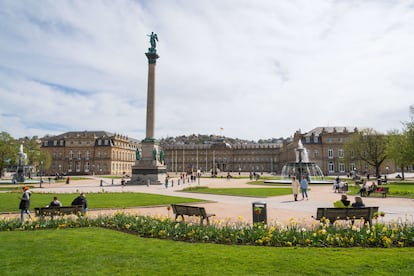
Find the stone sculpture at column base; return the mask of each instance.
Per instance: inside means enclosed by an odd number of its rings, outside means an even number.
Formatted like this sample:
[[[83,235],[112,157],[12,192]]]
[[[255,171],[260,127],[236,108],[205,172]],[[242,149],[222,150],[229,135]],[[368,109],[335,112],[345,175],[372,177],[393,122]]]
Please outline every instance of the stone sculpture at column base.
[[[135,164],[132,168],[132,176],[130,182],[127,184],[138,185],[159,185],[163,184],[167,175],[167,171],[166,167],[163,163],[164,161],[160,153],[161,151],[159,147],[154,141],[149,140],[144,140],[141,145],[142,147],[142,156],[141,160],[136,160]]]

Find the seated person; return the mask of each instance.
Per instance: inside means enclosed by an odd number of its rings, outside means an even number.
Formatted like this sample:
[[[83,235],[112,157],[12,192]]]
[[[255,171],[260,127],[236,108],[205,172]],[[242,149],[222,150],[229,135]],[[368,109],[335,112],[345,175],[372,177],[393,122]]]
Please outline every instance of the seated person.
[[[339,185],[339,190],[342,192],[347,192],[348,190],[348,183],[346,182],[340,182]]]
[[[62,205],[62,204],[58,199],[56,196],[52,199],[54,200],[49,204],[49,207],[61,207]]]
[[[361,197],[366,196],[367,196],[367,191],[369,187],[369,186],[368,182],[364,182],[363,180],[362,186],[359,191]]]
[[[356,202],[352,203],[352,207],[357,207],[355,208],[361,207],[365,207],[365,204],[363,202],[361,197],[355,197],[355,201]]]
[[[86,198],[85,193],[80,193],[80,195],[73,200],[71,204],[72,206],[77,205],[81,205],[83,206],[83,210],[85,213],[88,209],[88,204]]]
[[[377,186],[375,182],[372,182],[371,185],[368,186],[367,191],[367,196],[368,196],[375,191],[376,191]]]
[[[344,194],[342,195],[341,196],[341,200],[338,200],[333,203],[334,207],[337,208],[346,208],[351,206],[351,204],[349,200],[348,200],[346,195]]]
[[[339,194],[339,183],[338,183],[335,181],[333,185],[333,189],[336,194],[338,192]]]

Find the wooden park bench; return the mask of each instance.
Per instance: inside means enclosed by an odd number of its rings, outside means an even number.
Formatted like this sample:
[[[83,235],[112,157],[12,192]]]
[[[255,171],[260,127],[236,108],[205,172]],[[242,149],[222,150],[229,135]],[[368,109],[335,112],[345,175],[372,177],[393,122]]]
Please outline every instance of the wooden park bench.
[[[171,206],[175,215],[175,219],[176,221],[179,216],[181,216],[184,222],[184,215],[191,216],[196,216],[200,217],[200,225],[203,225],[203,221],[205,220],[207,221],[207,225],[209,225],[209,217],[214,216],[216,215],[214,214],[207,214],[205,208],[203,207],[190,206],[184,205],[172,204]]]
[[[83,206],[81,205],[75,205],[73,206],[63,206],[39,207],[34,209],[35,211],[35,215],[40,217],[49,216],[53,218],[55,216],[60,216],[73,214],[77,215],[81,215],[84,213]]]
[[[351,208],[317,208],[317,214],[315,219],[317,220],[328,219],[332,223],[338,220],[351,220],[354,224],[354,220],[363,219],[368,222],[372,226],[372,219],[374,214],[378,212],[379,207],[369,207],[355,208],[349,207]]]
[[[381,187],[377,187],[374,191],[374,193],[378,193],[382,194],[382,197],[385,198],[389,192],[389,187],[385,187],[379,186]]]

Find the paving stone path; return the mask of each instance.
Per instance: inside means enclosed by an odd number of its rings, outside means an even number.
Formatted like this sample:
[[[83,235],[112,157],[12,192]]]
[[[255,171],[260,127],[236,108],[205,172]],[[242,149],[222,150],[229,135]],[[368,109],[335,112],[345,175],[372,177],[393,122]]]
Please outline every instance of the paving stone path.
[[[333,207],[332,203],[340,198],[340,194],[333,192],[331,185],[310,185],[309,200],[300,200],[295,202],[292,195],[263,198],[187,193],[181,192],[183,188],[190,186],[198,186],[198,182],[177,186],[178,179],[174,179],[175,186],[166,189],[164,185],[136,186],[121,186],[119,179],[115,180],[113,185],[111,179],[95,177],[87,180],[74,181],[70,184],[59,183],[43,184],[43,188],[32,188],[33,193],[43,192],[47,193],[90,192],[97,192],[101,191],[110,192],[141,192],[203,199],[210,201],[196,204],[206,208],[207,212],[217,214],[212,220],[228,223],[241,221],[251,223],[253,214],[252,202],[266,202],[268,223],[279,222],[285,224],[292,220],[308,223],[317,223],[311,216],[315,216],[317,207]],[[379,210],[385,212],[385,217],[381,218],[384,222],[400,220],[414,223],[414,200],[410,199],[389,197],[385,198],[369,197],[363,199],[366,206],[379,206]],[[122,211],[135,214],[157,216],[173,216],[172,210],[168,210],[166,206],[145,207],[116,210],[90,210],[89,215],[94,216]],[[200,178],[200,185],[211,187],[234,187],[249,188],[258,187],[247,184],[248,179],[234,179],[228,180],[224,178],[213,179],[209,178]],[[0,216],[18,216],[18,212],[11,214],[0,214]],[[350,201],[354,201],[354,196],[349,196]],[[99,186],[102,180],[103,186]],[[89,205],[94,206],[90,201]]]

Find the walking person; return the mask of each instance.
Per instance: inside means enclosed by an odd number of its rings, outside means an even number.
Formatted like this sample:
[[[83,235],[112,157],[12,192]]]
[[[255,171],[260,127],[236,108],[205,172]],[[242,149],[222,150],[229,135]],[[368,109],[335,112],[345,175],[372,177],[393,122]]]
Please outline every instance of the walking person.
[[[24,214],[26,213],[30,219],[32,218],[29,210],[30,206],[30,199],[31,193],[29,190],[28,186],[23,186],[22,189],[23,190],[23,194],[21,198],[20,199],[19,209],[21,210],[20,215],[20,219],[22,223],[24,220]]]
[[[302,181],[301,179],[300,185],[302,193],[302,199],[303,201],[306,196],[307,201],[308,200],[308,196],[307,192],[308,186],[308,182],[306,178],[306,176],[302,176]]]
[[[295,202],[296,200],[297,202],[297,198],[299,191],[299,182],[296,178],[296,176],[293,176],[292,179],[292,190]]]
[[[169,177],[167,174],[167,177],[165,179],[165,187],[167,190],[169,182]]]

